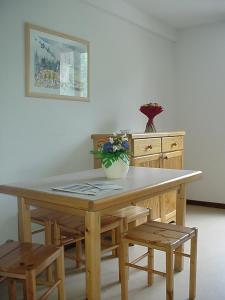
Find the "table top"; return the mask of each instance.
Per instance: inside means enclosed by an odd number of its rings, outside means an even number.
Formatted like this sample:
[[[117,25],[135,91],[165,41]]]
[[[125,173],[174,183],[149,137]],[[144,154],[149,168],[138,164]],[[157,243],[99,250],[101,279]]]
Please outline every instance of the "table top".
[[[162,192],[182,184],[196,180],[201,177],[202,172],[199,171],[153,168],[135,167],[130,167],[127,177],[122,179],[109,179],[112,183],[121,186],[122,188],[118,190],[102,191],[96,195],[85,195],[56,191],[51,188],[78,183],[82,183],[94,181],[109,181],[105,177],[102,169],[95,169],[68,174],[49,177],[31,181],[12,183],[4,185],[0,185],[0,193],[4,193],[21,197],[28,198],[56,203],[60,203],[66,205],[76,208],[87,210],[100,210],[111,206],[119,202],[136,200],[148,196],[153,196],[158,193]]]

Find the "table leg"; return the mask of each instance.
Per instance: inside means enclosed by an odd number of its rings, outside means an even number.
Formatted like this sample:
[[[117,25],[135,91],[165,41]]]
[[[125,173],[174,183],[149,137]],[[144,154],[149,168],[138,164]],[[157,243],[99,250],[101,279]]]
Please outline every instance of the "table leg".
[[[86,294],[88,300],[101,300],[101,293],[100,270],[100,258],[101,254],[100,243],[100,216],[99,212],[85,212],[85,246],[86,268]]]
[[[31,242],[32,240],[31,225],[31,221],[29,205],[28,205],[23,197],[19,197],[17,198],[18,204],[18,232],[19,240],[22,242]]]
[[[177,192],[176,207],[176,222],[178,225],[182,225],[185,226],[186,212],[186,188],[185,184],[182,184]],[[183,270],[183,258],[181,255],[177,254],[175,256],[175,271],[177,271],[179,272]],[[178,248],[177,249],[178,252],[183,252],[183,246],[182,246]]]

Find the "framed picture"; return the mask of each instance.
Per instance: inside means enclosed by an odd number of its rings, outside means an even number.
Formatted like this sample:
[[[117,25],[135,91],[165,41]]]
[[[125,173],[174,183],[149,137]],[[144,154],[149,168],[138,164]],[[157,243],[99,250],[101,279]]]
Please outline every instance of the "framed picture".
[[[25,25],[25,92],[26,96],[41,98],[63,99],[70,100],[88,101],[89,97],[89,42],[85,40],[72,36],[51,30],[31,24],[27,23]]]

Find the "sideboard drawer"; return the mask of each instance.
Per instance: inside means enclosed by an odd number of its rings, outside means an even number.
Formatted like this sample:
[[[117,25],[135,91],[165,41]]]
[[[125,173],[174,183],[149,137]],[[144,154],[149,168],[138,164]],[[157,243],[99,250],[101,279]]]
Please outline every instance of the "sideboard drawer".
[[[183,143],[183,136],[176,136],[172,137],[163,137],[162,140],[162,152],[165,152],[178,150],[182,150],[184,146]]]
[[[161,151],[161,138],[148,138],[146,139],[134,139],[133,142],[133,156],[139,156],[151,154],[160,153]]]

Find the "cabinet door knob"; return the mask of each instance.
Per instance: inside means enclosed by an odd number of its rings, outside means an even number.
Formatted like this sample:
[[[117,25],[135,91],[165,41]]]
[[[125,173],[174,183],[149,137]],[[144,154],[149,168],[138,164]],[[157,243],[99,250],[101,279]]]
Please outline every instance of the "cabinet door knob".
[[[176,147],[177,145],[177,143],[175,142],[171,144],[171,147]]]
[[[163,158],[167,160],[168,158],[169,157],[165,155]]]
[[[152,145],[149,145],[145,148],[148,150],[152,149]]]

